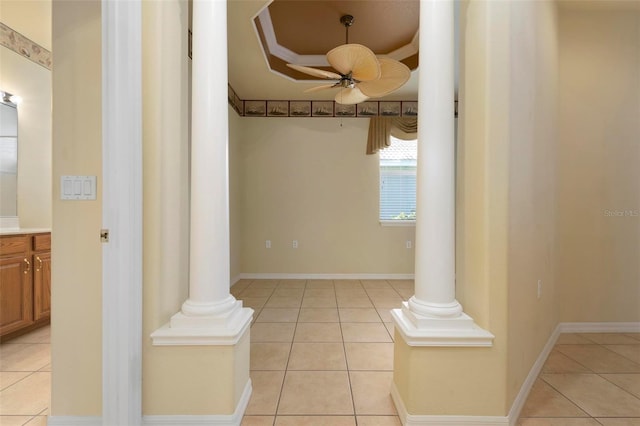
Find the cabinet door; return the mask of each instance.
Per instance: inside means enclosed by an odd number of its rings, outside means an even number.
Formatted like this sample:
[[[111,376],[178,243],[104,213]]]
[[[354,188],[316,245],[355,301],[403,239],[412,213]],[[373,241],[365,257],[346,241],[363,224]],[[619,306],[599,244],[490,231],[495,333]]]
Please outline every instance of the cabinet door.
[[[23,256],[6,256],[0,258],[0,336],[19,329],[32,323],[33,321],[33,294],[31,268],[30,261]]]
[[[50,316],[51,308],[51,257],[50,252],[46,252],[33,255],[34,279],[34,320],[45,318]]]

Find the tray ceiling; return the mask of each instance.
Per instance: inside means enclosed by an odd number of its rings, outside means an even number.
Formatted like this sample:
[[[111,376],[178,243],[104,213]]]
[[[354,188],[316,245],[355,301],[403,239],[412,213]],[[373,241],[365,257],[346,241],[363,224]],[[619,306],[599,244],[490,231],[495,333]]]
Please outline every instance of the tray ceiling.
[[[345,43],[345,28],[340,22],[341,15],[350,14],[355,17],[354,24],[349,30],[349,42],[365,45],[381,56],[388,56],[406,63],[414,71],[418,63],[419,0],[409,0],[344,1],[336,0],[321,1],[313,0],[277,0],[271,1],[229,0],[228,8],[229,82],[240,97],[246,99],[331,100],[335,94],[332,90],[309,94],[303,93],[305,89],[317,85],[318,81],[308,80],[308,76],[295,72],[283,65],[288,62],[311,66],[326,66],[325,53],[335,47]],[[413,71],[408,83],[393,94],[376,100],[417,100],[417,72]]]

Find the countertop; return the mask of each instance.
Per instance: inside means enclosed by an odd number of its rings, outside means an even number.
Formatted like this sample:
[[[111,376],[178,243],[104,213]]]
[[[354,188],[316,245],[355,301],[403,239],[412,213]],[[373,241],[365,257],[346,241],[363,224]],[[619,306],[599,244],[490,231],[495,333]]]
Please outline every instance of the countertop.
[[[8,228],[4,229],[0,229],[0,236],[9,235],[27,234],[44,233],[51,232],[51,228]]]

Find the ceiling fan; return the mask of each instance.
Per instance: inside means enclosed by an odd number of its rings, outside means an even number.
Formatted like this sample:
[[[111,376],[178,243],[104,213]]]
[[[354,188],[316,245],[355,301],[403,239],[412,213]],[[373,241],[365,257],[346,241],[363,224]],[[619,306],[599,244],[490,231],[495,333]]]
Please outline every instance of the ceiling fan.
[[[321,85],[305,90],[306,93],[339,87],[340,91],[335,95],[335,102],[342,104],[355,104],[365,101],[370,98],[382,97],[400,88],[410,77],[411,71],[404,63],[388,58],[379,58],[368,48],[359,44],[349,44],[348,35],[348,30],[354,21],[354,17],[350,15],[345,15],[340,18],[340,23],[346,27],[346,43],[331,50],[326,54],[327,60],[335,72],[293,64],[286,64],[293,69],[316,77],[337,81],[333,83]]]

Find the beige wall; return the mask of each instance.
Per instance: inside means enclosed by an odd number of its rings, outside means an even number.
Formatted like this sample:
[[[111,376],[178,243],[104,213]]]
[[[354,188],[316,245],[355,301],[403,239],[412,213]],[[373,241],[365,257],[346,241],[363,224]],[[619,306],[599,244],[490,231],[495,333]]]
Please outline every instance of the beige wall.
[[[560,286],[561,321],[640,321],[640,168],[637,163],[640,158],[640,11],[594,11],[560,10],[560,144],[558,148],[558,188],[557,245],[558,257],[557,276]]]
[[[21,228],[51,228],[51,212],[51,71],[0,45],[0,89],[20,96],[23,101],[18,107],[19,132],[18,175],[18,191],[17,208]],[[0,4],[0,21],[11,28],[46,48],[51,50],[51,1],[19,1],[3,0]]]
[[[378,220],[378,155],[366,156],[365,151],[369,119],[312,118],[243,118],[239,144],[235,152],[240,167],[242,235],[242,273],[299,273],[332,274],[367,273],[386,274],[413,274],[414,250],[405,248],[405,241],[414,239],[414,227],[382,227]],[[292,249],[292,240],[299,240],[299,249]],[[266,249],[264,242],[271,239],[272,249]]]
[[[242,218],[243,216],[242,205],[243,169],[241,161],[240,150],[243,141],[242,132],[243,126],[245,122],[230,106],[228,111],[229,121],[229,180],[230,202],[230,270],[231,284],[236,280],[243,271],[242,252],[243,230]]]
[[[0,21],[14,30],[20,33],[48,50],[52,50],[52,0],[3,0],[0,3]]]
[[[557,286],[554,274],[555,206],[557,127],[558,52],[557,29],[557,11],[555,1],[519,1],[511,5],[510,23],[511,29],[510,66],[509,175],[509,256],[508,339],[509,351],[508,374],[508,405],[512,402],[533,365],[558,323],[557,300]],[[541,293],[538,299],[537,281],[541,280]]]
[[[189,200],[188,92],[188,60],[186,52],[186,35],[182,36],[186,23],[187,1],[143,2],[143,5],[143,120],[143,193],[144,311],[144,332],[147,336],[180,309],[188,294]]]
[[[102,255],[99,235],[101,224],[101,96],[101,1],[89,1],[56,1],[53,7],[53,44],[56,54],[53,74],[53,200],[52,281],[52,397],[51,414],[55,416],[101,416],[102,365],[101,319],[102,293]],[[61,175],[98,175],[98,192],[96,201],[59,201]]]

